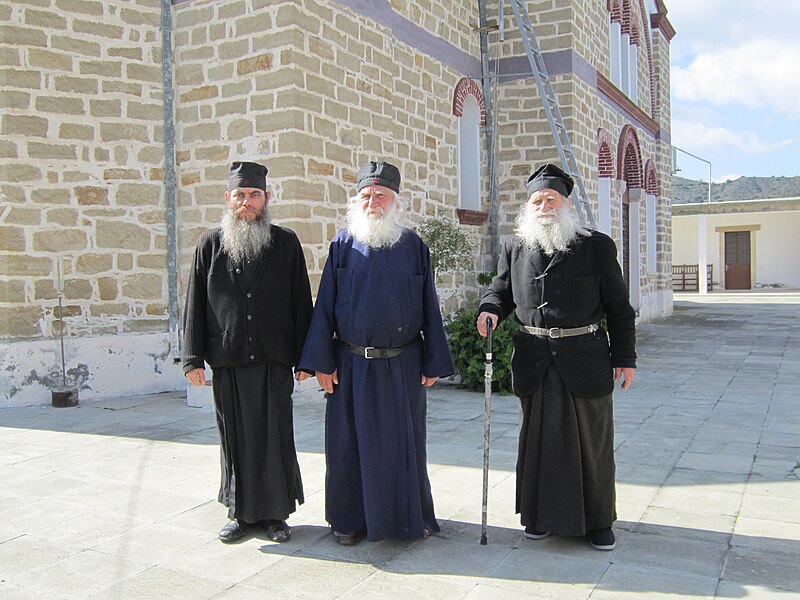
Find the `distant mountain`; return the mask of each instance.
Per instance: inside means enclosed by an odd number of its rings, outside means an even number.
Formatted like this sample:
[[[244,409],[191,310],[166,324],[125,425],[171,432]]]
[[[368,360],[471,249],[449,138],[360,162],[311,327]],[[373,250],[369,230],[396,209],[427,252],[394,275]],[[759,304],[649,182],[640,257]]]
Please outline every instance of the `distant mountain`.
[[[800,176],[790,177],[742,177],[738,179],[721,183],[712,183],[712,201],[734,201],[768,199],[791,197],[800,197]],[[674,176],[672,182],[672,204],[699,203],[708,202],[708,182],[688,179]]]

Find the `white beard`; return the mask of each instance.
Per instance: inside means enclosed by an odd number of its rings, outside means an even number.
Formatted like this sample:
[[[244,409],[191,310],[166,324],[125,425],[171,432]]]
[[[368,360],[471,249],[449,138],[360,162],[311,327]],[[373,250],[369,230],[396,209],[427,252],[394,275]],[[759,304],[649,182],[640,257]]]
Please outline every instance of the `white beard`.
[[[222,239],[222,248],[235,262],[240,264],[247,260],[252,260],[258,257],[264,249],[271,244],[271,220],[266,205],[259,216],[251,221],[237,218],[232,209],[226,207],[221,219]]]
[[[580,224],[578,216],[574,209],[570,206],[565,206],[559,210],[549,211],[556,216],[552,220],[542,219],[534,211],[534,207],[526,202],[516,219],[516,233],[530,250],[541,249],[548,257],[557,251],[566,252],[569,244],[574,241],[579,234],[584,231]]]
[[[361,208],[360,202],[356,198],[352,198],[348,207],[346,218],[348,231],[353,238],[373,249],[384,248],[389,248],[398,242],[406,226],[403,211],[400,205],[401,199],[396,195],[394,200],[383,214],[369,213]]]

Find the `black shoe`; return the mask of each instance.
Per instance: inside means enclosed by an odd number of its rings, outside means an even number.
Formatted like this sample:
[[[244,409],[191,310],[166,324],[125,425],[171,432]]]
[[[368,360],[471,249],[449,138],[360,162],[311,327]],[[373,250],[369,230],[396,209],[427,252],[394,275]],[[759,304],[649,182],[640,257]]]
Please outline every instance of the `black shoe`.
[[[528,539],[538,540],[543,539],[549,536],[551,532],[541,531],[537,530],[530,526],[525,526],[524,537]]]
[[[347,532],[335,531],[334,529],[334,535],[338,543],[345,546],[351,546],[356,544],[362,540],[365,535],[365,531],[361,530],[356,530]]]
[[[246,523],[234,519],[227,523],[221,530],[219,534],[219,539],[225,543],[230,543],[239,540],[247,534],[248,527]]]
[[[281,543],[288,542],[291,537],[291,529],[285,521],[286,520],[269,519],[261,522],[262,526],[265,530],[267,538],[277,543]]]
[[[615,535],[610,527],[607,528],[599,529],[589,531],[589,536],[592,547],[598,550],[607,551],[613,550],[616,545]]]

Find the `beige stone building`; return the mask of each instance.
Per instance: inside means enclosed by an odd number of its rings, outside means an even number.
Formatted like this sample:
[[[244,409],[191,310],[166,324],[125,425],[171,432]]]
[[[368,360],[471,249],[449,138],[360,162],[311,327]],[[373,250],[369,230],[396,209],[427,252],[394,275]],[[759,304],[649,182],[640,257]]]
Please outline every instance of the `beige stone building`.
[[[476,239],[475,272],[440,275],[439,286],[445,313],[470,304],[480,291],[475,274],[492,270],[492,251],[512,230],[513,219],[524,198],[524,181],[535,164],[558,159],[509,2],[464,0],[19,0],[0,7],[0,406],[46,403],[61,380],[60,334],[63,326],[67,384],[79,386],[81,398],[182,389],[178,333],[185,278],[197,236],[219,221],[229,162],[238,159],[262,161],[270,167],[275,220],[294,229],[303,243],[315,290],[330,240],[340,227],[358,166],[368,159],[387,159],[399,165],[415,223],[433,216],[459,220]],[[642,320],[671,313],[669,42],[673,34],[662,0],[543,0],[526,2],[600,228],[615,237],[634,303]]]

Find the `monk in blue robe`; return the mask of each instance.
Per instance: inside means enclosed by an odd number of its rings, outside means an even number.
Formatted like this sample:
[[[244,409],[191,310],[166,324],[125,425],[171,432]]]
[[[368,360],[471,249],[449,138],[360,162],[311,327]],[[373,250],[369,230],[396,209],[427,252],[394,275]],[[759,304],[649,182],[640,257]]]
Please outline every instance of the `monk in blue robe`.
[[[366,536],[369,541],[422,538],[438,530],[426,464],[426,388],[455,371],[445,336],[428,249],[418,235],[404,226],[399,190],[400,172],[388,162],[370,162],[359,171],[356,195],[348,208],[348,227],[336,235],[331,244],[299,367],[315,374],[326,395],[326,518],[340,544],[353,545]]]

